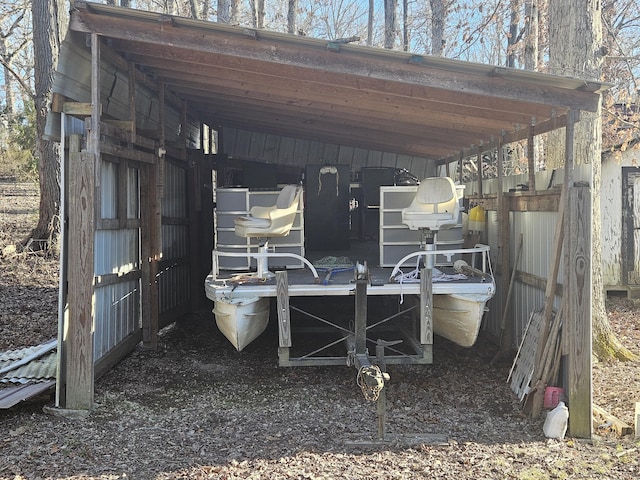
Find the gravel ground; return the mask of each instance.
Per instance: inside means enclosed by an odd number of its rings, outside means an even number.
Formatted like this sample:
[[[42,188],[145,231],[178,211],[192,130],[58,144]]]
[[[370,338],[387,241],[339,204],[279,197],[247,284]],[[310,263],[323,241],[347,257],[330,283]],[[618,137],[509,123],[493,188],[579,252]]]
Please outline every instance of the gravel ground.
[[[640,441],[632,436],[620,437],[606,429],[599,429],[592,440],[547,440],[542,433],[543,418],[532,420],[524,415],[506,380],[511,364],[488,365],[497,349],[483,338],[472,349],[462,349],[436,336],[433,365],[391,367],[387,393],[387,438],[399,437],[408,441],[376,443],[376,404],[365,401],[355,382],[355,370],[345,367],[277,368],[277,333],[273,327],[239,354],[217,330],[209,311],[200,311],[161,331],[161,348],[153,352],[140,347],[95,384],[95,410],[85,420],[73,420],[46,414],[42,408],[54,404],[49,396],[37,398],[0,413],[0,479],[189,479],[332,479],[336,478],[367,479],[439,478],[448,479],[635,479],[640,477]],[[0,351],[40,343],[56,336],[57,259],[26,252],[20,254],[5,252],[0,268]],[[632,425],[634,403],[640,400],[640,362],[594,365],[594,402]],[[35,220],[37,200],[32,191],[0,186],[0,249],[24,237]],[[640,309],[634,302],[613,298],[608,305],[610,319],[622,342],[640,355]],[[410,444],[410,434],[444,437],[444,443]]]

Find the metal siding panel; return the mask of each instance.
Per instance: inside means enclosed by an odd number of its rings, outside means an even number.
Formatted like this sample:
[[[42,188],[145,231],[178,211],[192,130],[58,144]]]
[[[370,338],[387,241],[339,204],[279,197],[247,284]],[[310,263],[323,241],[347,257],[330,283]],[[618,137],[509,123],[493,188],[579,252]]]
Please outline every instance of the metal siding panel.
[[[513,212],[511,243],[512,256],[515,260],[517,237],[521,231],[524,236],[520,263],[517,269],[537,276],[546,279],[549,271],[549,263],[552,255],[553,239],[555,232],[556,212]],[[511,302],[511,318],[514,330],[512,347],[518,347],[531,312],[542,308],[544,304],[544,290],[516,282],[513,290]],[[562,284],[562,262],[559,273],[559,280]],[[559,301],[556,297],[555,305],[557,309]]]
[[[101,202],[101,218],[106,219],[113,219],[117,218],[118,180],[118,165],[112,162],[104,161],[101,164],[101,182],[100,186]]]
[[[138,229],[124,229],[122,230],[97,230],[95,236],[95,246],[96,252],[94,263],[95,275],[101,275],[122,273],[126,273],[139,268],[139,233]]]
[[[383,152],[378,151],[374,150],[369,150],[369,153],[367,157],[366,166],[368,167],[377,166],[381,166]]]
[[[140,217],[139,181],[139,170],[136,168],[128,167],[127,174],[127,219],[136,219]]]
[[[350,171],[354,171],[353,163],[354,151],[354,147],[340,146],[338,152],[338,159],[337,163],[340,164],[349,165]]]
[[[278,155],[280,140],[280,136],[271,135],[267,135],[265,140],[264,155],[262,159],[266,162],[271,163],[278,163]]]
[[[180,264],[175,264],[162,271],[158,279],[160,294],[160,314],[173,308],[181,305],[188,301],[189,297],[189,269],[188,265]]]
[[[186,169],[177,166],[170,162],[166,162],[165,177],[165,183],[164,196],[162,199],[162,215],[171,218],[182,218],[186,216]]]
[[[98,360],[106,354],[137,329],[140,321],[139,298],[139,280],[129,280],[96,288],[94,297],[96,314],[94,334],[94,360]]]
[[[293,163],[299,167],[303,167],[307,161],[309,157],[310,143],[308,140],[296,139],[294,144]]]
[[[248,149],[248,158],[253,159],[260,159],[264,157],[265,134],[260,132],[250,132],[249,142]]]
[[[321,142],[315,141],[311,141],[309,147],[309,151],[307,161],[307,163],[312,164],[317,164],[323,162],[324,154],[324,150],[325,144]]]

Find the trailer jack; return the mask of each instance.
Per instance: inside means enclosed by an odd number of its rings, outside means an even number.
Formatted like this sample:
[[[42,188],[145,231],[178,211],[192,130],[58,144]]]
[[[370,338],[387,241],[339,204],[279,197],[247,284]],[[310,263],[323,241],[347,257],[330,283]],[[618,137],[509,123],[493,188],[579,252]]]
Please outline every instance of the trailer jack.
[[[355,306],[355,338],[350,339],[354,342],[354,348],[349,351],[347,363],[358,370],[357,383],[361,389],[366,400],[377,403],[377,434],[375,439],[367,441],[358,440],[347,443],[359,446],[389,444],[408,446],[414,446],[424,444],[447,444],[447,436],[440,434],[415,434],[389,435],[385,433],[386,415],[386,383],[390,381],[390,376],[386,371],[385,348],[400,344],[402,340],[385,341],[379,338],[376,342],[376,354],[374,363],[370,360],[366,344],[367,310],[367,293],[368,273],[365,266],[364,271],[360,270],[356,277]]]

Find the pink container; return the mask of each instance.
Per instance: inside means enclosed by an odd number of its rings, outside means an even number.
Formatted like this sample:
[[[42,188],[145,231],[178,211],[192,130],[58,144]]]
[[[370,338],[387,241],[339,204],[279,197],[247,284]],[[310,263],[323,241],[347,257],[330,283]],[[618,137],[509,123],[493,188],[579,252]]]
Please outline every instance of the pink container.
[[[545,391],[543,404],[544,408],[552,409],[555,408],[562,399],[564,395],[564,389],[559,387],[546,387]]]

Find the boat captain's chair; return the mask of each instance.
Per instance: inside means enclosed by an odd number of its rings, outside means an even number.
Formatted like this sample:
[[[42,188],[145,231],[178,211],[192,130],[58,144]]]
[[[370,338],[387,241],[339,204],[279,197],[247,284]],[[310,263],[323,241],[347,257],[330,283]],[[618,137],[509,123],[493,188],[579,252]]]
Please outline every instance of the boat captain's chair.
[[[411,204],[402,210],[402,223],[408,226],[410,230],[422,230],[422,249],[433,249],[434,239],[439,230],[456,227],[458,223],[460,210],[457,190],[453,181],[448,177],[431,177],[422,180]]]
[[[287,236],[294,223],[302,190],[298,185],[285,185],[279,193],[275,204],[271,206],[252,206],[249,215],[239,217],[234,220],[235,232],[237,236],[248,238],[259,238],[264,239],[260,246],[260,253],[267,253],[269,238],[276,236]],[[267,274],[267,256],[258,258],[258,275]]]

